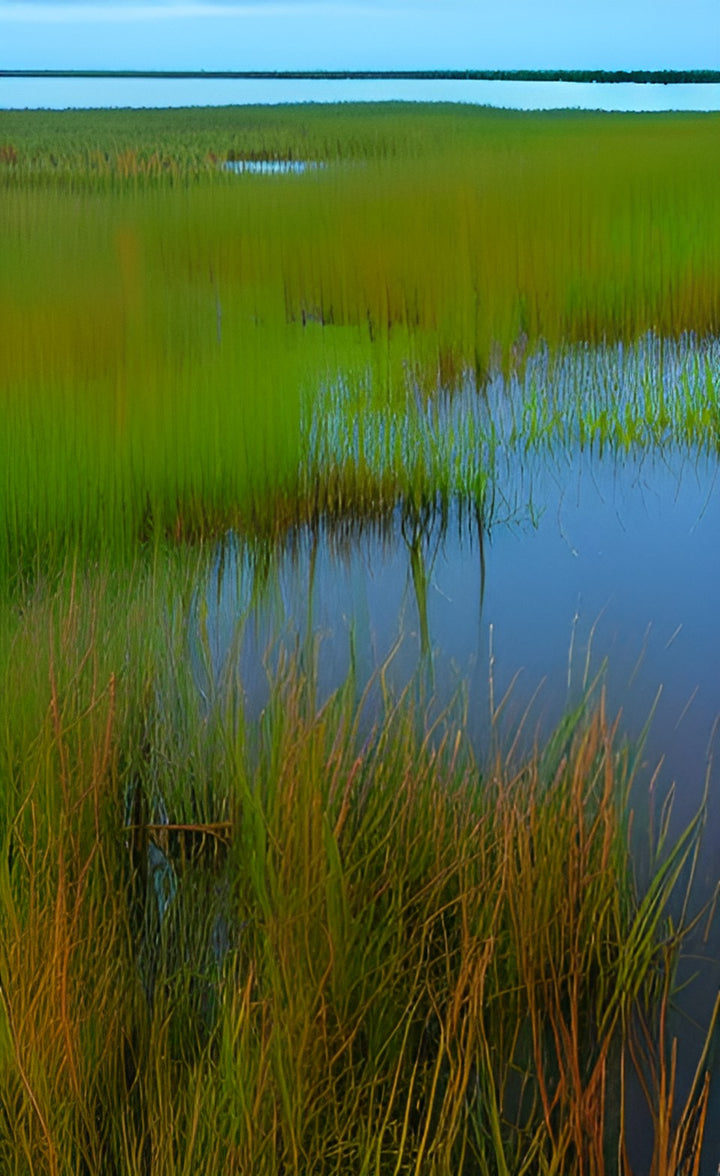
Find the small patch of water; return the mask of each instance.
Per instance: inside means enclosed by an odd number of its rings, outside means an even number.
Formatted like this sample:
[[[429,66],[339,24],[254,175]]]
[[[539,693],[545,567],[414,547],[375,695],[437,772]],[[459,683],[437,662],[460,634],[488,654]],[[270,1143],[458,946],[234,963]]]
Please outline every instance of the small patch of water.
[[[273,159],[262,160],[246,159],[225,160],[221,165],[224,170],[239,174],[260,174],[264,175],[281,174],[301,174],[324,166],[320,161]]]

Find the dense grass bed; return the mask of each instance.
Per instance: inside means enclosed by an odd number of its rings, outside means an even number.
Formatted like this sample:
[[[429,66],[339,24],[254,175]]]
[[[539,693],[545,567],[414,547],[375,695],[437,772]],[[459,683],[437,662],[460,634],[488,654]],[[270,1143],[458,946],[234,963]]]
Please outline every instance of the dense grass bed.
[[[438,487],[482,498],[492,467],[494,413],[453,446],[429,455],[422,403],[472,383],[480,400],[491,373],[521,371],[536,348],[623,344],[626,349],[651,334],[659,340],[714,336],[720,320],[720,178],[716,152],[717,116],[530,114],[445,107],[412,112],[392,104],[375,108],[66,112],[10,112],[4,116],[0,160],[4,221],[0,306],[3,320],[2,465],[6,482],[2,541],[11,565],[20,551],[98,543],[131,550],[148,530],[215,531],[246,515],[276,520],[282,498],[300,512],[323,508],[334,492],[349,511],[376,497],[431,497]],[[603,368],[601,351],[592,404],[585,393],[592,360],[584,360],[572,386],[565,372],[561,407],[552,366],[527,391],[534,408],[515,439],[519,449],[534,436],[537,418],[573,414],[575,440],[717,445],[719,425],[717,366],[699,353],[670,388],[663,386],[662,363],[648,362],[629,403]],[[237,175],[222,171],[222,160],[267,158],[321,160],[329,165],[303,174]],[[332,398],[333,453],[317,465],[310,456],[310,423],[326,397]],[[376,445],[387,446],[380,469],[352,445],[356,421],[370,418]]]
[[[461,508],[486,529],[498,524],[507,470],[526,456],[575,450],[715,453],[720,439],[717,336],[720,319],[719,116],[543,114],[389,104],[375,107],[4,113],[0,130],[0,599],[0,1169],[9,1173],[507,1173],[697,1173],[711,1081],[704,1051],[692,1082],[678,1083],[668,1020],[678,956],[694,914],[686,902],[704,813],[670,846],[664,811],[640,878],[630,851],[630,790],[638,762],[597,687],[545,744],[528,752],[499,737],[495,702],[485,752],[472,751],[461,699],[440,706],[415,683],[397,697],[380,669],[368,695],[353,675],[327,700],[316,693],[316,650],[273,651],[261,718],[250,717],[233,663],[208,692],[187,649],[191,626],[204,659],[202,589],[216,540],[231,530],[269,582],[274,547],[306,523],[352,523]],[[311,161],[303,173],[233,174],[221,165],[237,159]],[[626,1091],[634,1084],[649,1108],[641,1144],[626,1120]]]

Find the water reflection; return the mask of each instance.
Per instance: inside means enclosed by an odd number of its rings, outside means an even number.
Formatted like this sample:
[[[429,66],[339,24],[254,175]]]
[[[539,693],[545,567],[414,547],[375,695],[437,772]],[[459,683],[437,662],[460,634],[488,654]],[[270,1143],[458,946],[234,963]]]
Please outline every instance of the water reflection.
[[[489,528],[478,513],[454,509],[448,513],[402,511],[372,524],[319,525],[291,534],[282,550],[260,558],[231,538],[216,562],[206,589],[207,627],[213,675],[239,669],[250,709],[264,705],[268,648],[303,649],[319,644],[318,688],[322,696],[339,686],[353,667],[360,688],[393,653],[387,680],[399,691],[423,665],[439,699],[447,699],[462,681],[468,687],[472,727],[479,742],[487,732],[491,684],[496,703],[515,682],[505,709],[508,724],[515,723],[542,681],[536,720],[546,726],[578,695],[605,658],[611,704],[625,708],[624,724],[631,735],[641,731],[660,686],[663,690],[657,707],[658,752],[665,753],[668,773],[698,782],[682,794],[690,808],[698,800],[711,725],[720,708],[720,627],[717,616],[717,584],[720,580],[720,475],[717,457],[633,460],[579,453],[568,459],[528,461],[516,474],[515,500],[533,502],[533,511],[517,512],[512,522]]]
[[[615,111],[652,111],[671,110],[708,111],[720,109],[720,87],[717,83],[669,84],[540,82],[500,81],[338,80],[284,81],[141,79],[46,79],[5,79],[0,107],[11,108],[173,107],[259,104],[405,101],[461,103],[519,109],[551,109],[568,108]]]
[[[383,686],[396,692],[420,678],[442,707],[462,683],[467,693],[467,719],[481,759],[493,724],[510,736],[530,707],[524,730],[528,742],[548,731],[603,666],[611,713],[622,706],[622,734],[636,740],[653,713],[634,799],[637,867],[641,871],[648,816],[647,786],[658,763],[658,806],[672,783],[676,788],[670,836],[687,826],[702,801],[714,724],[720,710],[720,626],[716,602],[720,572],[720,459],[710,454],[692,461],[680,455],[640,459],[578,452],[552,462],[547,457],[515,466],[514,498],[535,505],[500,526],[472,511],[401,511],[365,526],[358,520],[300,530],[289,536],[282,550],[257,552],[231,538],[218,554],[201,597],[207,658],[199,656],[197,634],[193,638],[197,679],[209,700],[225,679],[241,680],[248,712],[259,716],[268,696],[267,682],[284,650],[292,650],[309,671],[316,666],[319,700],[354,674],[359,692],[384,664]],[[679,1001],[673,1029],[682,1039],[678,1076],[680,1087],[689,1087],[720,979],[720,929],[716,919],[708,942],[699,928],[680,976],[693,982]],[[707,827],[697,870],[695,901],[708,901],[717,884],[720,855],[720,778],[711,772]],[[704,1154],[715,1164],[720,1144],[720,1117],[710,1113]],[[640,1115],[641,1095],[630,1091],[629,1113]],[[638,1118],[638,1149],[646,1136]]]
[[[410,683],[420,683],[441,709],[461,689],[465,694],[469,730],[482,760],[492,735],[510,740],[524,716],[525,747],[548,732],[600,671],[604,675],[611,714],[622,707],[622,737],[638,740],[652,713],[637,801],[641,827],[647,807],[645,789],[659,761],[658,796],[675,783],[672,833],[689,823],[702,799],[713,725],[720,711],[720,626],[717,613],[717,585],[720,581],[720,466],[718,457],[632,460],[578,453],[553,464],[543,460],[517,471],[517,496],[531,498],[536,507],[510,523],[489,527],[475,512],[401,512],[371,524],[320,525],[291,534],[282,550],[257,552],[229,538],[213,566],[202,594],[203,648],[195,632],[191,642],[198,685],[207,699],[224,694],[224,683],[240,681],[248,716],[259,716],[269,697],[269,680],[289,651],[315,679],[319,702],[353,675],[359,695],[376,675],[366,705],[380,707],[379,668],[383,667],[382,688],[397,694]],[[698,880],[699,890],[708,897],[717,883],[720,854],[720,782],[715,774]]]
[[[221,166],[225,170],[238,174],[299,174],[325,166],[318,161],[282,159],[235,159],[223,162]]]

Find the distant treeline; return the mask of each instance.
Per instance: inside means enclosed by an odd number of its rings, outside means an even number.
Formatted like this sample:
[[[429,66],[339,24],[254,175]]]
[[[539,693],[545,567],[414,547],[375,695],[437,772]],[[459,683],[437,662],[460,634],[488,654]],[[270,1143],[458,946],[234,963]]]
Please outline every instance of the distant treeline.
[[[471,70],[334,70],[199,71],[187,70],[30,70],[0,70],[0,78],[43,78],[184,79],[291,80],[422,80],[563,82],[642,83],[670,84],[689,83],[720,83],[720,70],[694,70],[688,71],[666,70]]]

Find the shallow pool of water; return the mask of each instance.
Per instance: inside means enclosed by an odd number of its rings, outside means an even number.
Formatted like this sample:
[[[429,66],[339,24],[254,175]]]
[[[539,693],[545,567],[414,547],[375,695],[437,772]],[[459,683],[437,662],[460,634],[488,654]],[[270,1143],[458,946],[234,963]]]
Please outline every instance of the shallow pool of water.
[[[666,776],[683,781],[677,803],[683,820],[700,797],[712,724],[720,711],[720,627],[717,610],[717,586],[720,581],[720,470],[715,457],[634,460],[578,454],[575,458],[531,463],[520,479],[532,508],[487,533],[457,514],[444,521],[396,516],[385,525],[301,531],[276,558],[264,587],[242,547],[229,540],[207,587],[208,628],[216,673],[236,656],[250,707],[263,706],[266,651],[275,643],[301,650],[316,642],[319,690],[325,694],[342,683],[353,661],[360,686],[390,658],[386,678],[398,690],[421,670],[430,689],[443,701],[462,683],[469,689],[469,720],[480,745],[487,732],[491,702],[495,709],[513,683],[503,715],[511,728],[534,697],[533,722],[547,729],[608,660],[605,676],[611,706],[624,708],[623,727],[633,736],[642,730],[660,690],[647,755],[666,755]]]
[[[485,530],[469,515],[411,517],[399,511],[383,525],[349,524],[298,531],[261,571],[244,547],[230,537],[215,563],[202,597],[213,676],[239,672],[249,713],[259,715],[267,697],[267,676],[283,647],[316,667],[320,698],[342,684],[353,665],[359,689],[385,664],[387,682],[397,693],[412,680],[445,705],[459,687],[467,691],[468,722],[481,758],[489,742],[492,711],[501,711],[494,728],[510,737],[526,712],[525,739],[546,733],[599,673],[605,681],[611,714],[622,708],[621,735],[636,741],[652,716],[633,802],[636,808],[635,840],[642,847],[648,810],[647,787],[656,768],[659,799],[675,786],[672,830],[677,834],[696,814],[710,769],[708,817],[695,890],[695,903],[708,900],[718,882],[720,855],[720,772],[709,768],[709,753],[720,708],[720,621],[717,613],[720,570],[720,461],[716,455],[690,458],[677,452],[644,459],[577,451],[572,457],[515,459],[513,502],[531,504]],[[676,1030],[693,1048],[681,1054],[680,1071],[689,1082],[701,1042],[700,1024],[707,1023],[720,980],[720,930],[717,918],[708,943],[696,936],[686,973],[698,973],[680,1003]],[[716,1090],[707,1130],[708,1172],[714,1172],[720,1150],[720,1098]],[[213,691],[194,641],[198,685],[209,698]]]
[[[242,159],[224,161],[221,166],[225,170],[238,174],[301,174],[309,170],[317,169],[323,165],[317,161],[274,159],[262,160]]]

